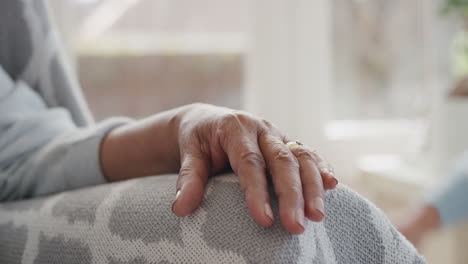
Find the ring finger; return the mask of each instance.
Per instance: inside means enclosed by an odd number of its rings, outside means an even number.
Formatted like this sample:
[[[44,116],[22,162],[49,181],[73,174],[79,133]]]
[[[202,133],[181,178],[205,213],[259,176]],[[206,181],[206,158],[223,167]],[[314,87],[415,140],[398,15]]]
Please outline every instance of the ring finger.
[[[286,144],[290,150],[299,162],[300,170],[300,176],[302,185],[305,207],[305,213],[306,217],[313,221],[321,221],[324,216],[324,188],[321,174],[317,167],[314,155],[308,148],[299,143],[291,142]]]

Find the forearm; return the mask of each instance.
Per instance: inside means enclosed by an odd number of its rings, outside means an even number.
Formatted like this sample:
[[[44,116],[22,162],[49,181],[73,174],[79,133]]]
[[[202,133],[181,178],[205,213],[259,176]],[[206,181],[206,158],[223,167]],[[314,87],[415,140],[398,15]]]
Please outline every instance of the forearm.
[[[100,154],[101,167],[106,178],[109,182],[124,180],[137,177],[168,173],[174,173],[178,172],[180,165],[180,158],[178,142],[178,128],[181,116],[191,106],[185,106],[157,114],[145,119],[131,123],[127,125],[116,128],[109,133],[102,142]]]
[[[0,69],[0,192],[0,200],[11,200],[53,193],[101,183],[105,181],[102,175],[98,160],[99,146],[105,134],[114,127],[125,123],[128,120],[115,120],[102,123],[98,125],[84,129],[78,129],[71,119],[69,114],[65,109],[57,108],[48,108],[37,93],[23,82],[14,82]]]

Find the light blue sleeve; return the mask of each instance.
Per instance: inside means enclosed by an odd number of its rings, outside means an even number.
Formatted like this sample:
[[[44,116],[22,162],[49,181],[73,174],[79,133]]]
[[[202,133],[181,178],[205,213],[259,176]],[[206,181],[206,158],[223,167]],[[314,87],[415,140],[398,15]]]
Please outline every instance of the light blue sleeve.
[[[72,120],[68,111],[62,108],[47,108],[41,97],[36,93],[25,83],[21,81],[14,82],[0,66],[0,201],[18,199],[42,195],[98,184],[105,182],[99,163],[99,150],[102,139],[110,129],[129,121],[125,119],[118,119],[110,120],[88,128],[77,128]]]
[[[468,219],[468,152],[465,152],[457,161],[454,169],[447,179],[437,185],[434,191],[430,193],[427,199],[427,202],[432,205],[438,210],[441,220],[441,225],[446,227],[454,225]]]

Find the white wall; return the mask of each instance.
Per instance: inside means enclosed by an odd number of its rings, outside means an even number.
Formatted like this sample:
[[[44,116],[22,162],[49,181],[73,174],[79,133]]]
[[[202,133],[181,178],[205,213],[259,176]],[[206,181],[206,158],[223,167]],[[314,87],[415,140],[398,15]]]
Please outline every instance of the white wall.
[[[244,108],[265,118],[275,123],[284,131],[308,144],[316,146],[323,145],[323,133],[324,115],[328,111],[327,106],[320,102],[327,99],[327,93],[330,87],[330,43],[329,2],[325,0],[262,0],[252,2],[252,39],[250,52],[247,58],[247,84],[244,93]]]

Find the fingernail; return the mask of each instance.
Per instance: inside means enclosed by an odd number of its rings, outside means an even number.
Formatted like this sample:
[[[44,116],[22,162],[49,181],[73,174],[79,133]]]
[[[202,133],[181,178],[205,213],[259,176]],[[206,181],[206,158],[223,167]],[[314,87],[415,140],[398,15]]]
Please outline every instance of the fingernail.
[[[323,216],[324,214],[324,203],[322,198],[320,197],[316,197],[313,202],[312,204],[314,209],[318,210]]]
[[[335,177],[333,177],[334,183],[335,181],[335,186],[339,183],[338,179]]]
[[[181,191],[179,189],[176,193],[175,199],[174,200],[172,204],[172,207],[171,208],[173,212],[175,210],[173,209],[175,204],[177,200],[180,195]]]
[[[273,213],[271,207],[268,203],[265,203],[265,207],[264,210],[266,215],[273,221],[274,221],[274,218]]]
[[[296,211],[296,220],[299,225],[304,229],[305,229],[305,221],[304,212],[302,208],[298,208]]]

